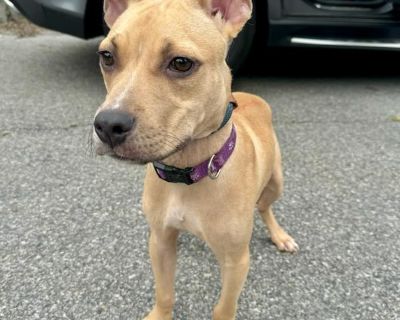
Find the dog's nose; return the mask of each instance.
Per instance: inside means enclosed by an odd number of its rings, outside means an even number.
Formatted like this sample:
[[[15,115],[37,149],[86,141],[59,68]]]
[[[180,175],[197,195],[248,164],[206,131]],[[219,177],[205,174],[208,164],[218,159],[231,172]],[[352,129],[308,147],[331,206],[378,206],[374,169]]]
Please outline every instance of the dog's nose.
[[[126,112],[110,110],[111,111],[103,111],[97,114],[96,118],[95,116],[94,127],[96,132],[101,141],[108,144],[112,147],[116,146],[120,144],[125,140],[129,133],[132,129],[134,124],[134,118],[130,114]]]

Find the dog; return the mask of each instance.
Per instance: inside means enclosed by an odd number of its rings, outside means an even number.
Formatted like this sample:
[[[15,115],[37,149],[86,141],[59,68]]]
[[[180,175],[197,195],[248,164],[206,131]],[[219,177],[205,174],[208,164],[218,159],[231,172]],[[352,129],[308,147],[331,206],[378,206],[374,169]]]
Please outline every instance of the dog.
[[[95,114],[93,139],[97,155],[108,155],[141,164],[147,164],[143,197],[143,211],[150,227],[149,248],[155,282],[155,305],[144,320],[172,320],[174,301],[174,276],[176,264],[176,241],[181,230],[188,231],[206,242],[215,255],[221,267],[222,291],[213,311],[213,320],[232,320],[236,318],[237,302],[249,270],[249,244],[252,232],[254,207],[257,207],[274,243],[280,251],[297,252],[298,246],[277,222],[271,208],[272,203],[280,197],[283,183],[280,150],[272,124],[270,107],[262,98],[245,93],[231,93],[231,72],[225,61],[229,46],[251,15],[252,0],[104,0],[105,20],[111,31],[99,46],[100,64],[107,91],[106,99]]]

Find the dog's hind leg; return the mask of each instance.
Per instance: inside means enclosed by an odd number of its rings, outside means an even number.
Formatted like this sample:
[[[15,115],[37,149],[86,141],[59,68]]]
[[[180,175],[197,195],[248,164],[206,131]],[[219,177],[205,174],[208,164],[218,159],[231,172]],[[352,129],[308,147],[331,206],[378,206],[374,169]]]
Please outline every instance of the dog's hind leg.
[[[298,250],[298,246],[292,237],[288,235],[282,227],[277,222],[272,210],[272,204],[281,196],[283,189],[283,178],[281,164],[281,156],[277,140],[275,146],[275,160],[273,172],[269,182],[263,191],[257,203],[260,214],[270,234],[272,242],[282,251],[295,252]]]

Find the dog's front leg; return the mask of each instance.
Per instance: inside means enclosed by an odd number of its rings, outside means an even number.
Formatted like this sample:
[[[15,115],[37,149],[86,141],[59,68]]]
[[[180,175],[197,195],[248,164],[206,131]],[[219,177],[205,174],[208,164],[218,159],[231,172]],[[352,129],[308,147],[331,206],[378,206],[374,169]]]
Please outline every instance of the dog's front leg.
[[[219,261],[221,269],[222,283],[222,289],[220,298],[218,303],[214,309],[213,320],[234,320],[236,315],[237,303],[241,291],[246,280],[249,268],[249,249],[247,247],[242,250],[238,249],[238,251],[234,253],[221,255],[217,254],[217,258]]]
[[[152,228],[149,241],[149,247],[150,255],[155,281],[155,304],[152,310],[144,320],[172,320],[173,308],[175,300],[174,286],[176,263],[176,243],[179,232],[175,229],[166,229],[160,230]]]

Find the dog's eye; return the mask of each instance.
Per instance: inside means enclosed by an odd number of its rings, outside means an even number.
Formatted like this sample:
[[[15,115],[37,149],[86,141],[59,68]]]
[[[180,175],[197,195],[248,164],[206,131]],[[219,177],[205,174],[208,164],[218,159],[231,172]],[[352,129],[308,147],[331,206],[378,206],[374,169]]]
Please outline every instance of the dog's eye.
[[[172,59],[168,67],[171,70],[176,72],[180,72],[184,73],[190,71],[192,68],[194,64],[195,63],[191,60],[187,58],[183,57],[174,57],[176,58]]]
[[[114,59],[114,58],[111,52],[105,50],[103,51],[99,51],[98,53],[100,57],[101,61],[101,63],[105,66],[109,67],[113,66],[115,62]]]

